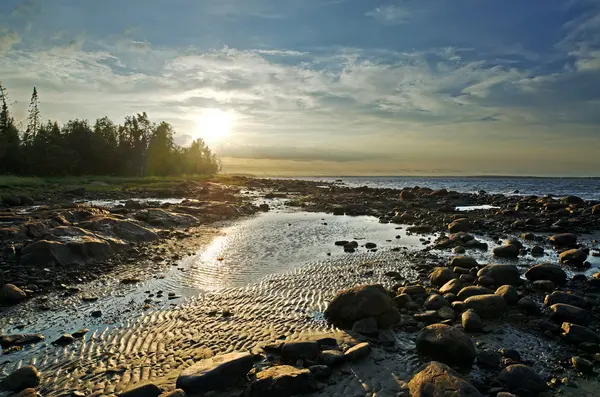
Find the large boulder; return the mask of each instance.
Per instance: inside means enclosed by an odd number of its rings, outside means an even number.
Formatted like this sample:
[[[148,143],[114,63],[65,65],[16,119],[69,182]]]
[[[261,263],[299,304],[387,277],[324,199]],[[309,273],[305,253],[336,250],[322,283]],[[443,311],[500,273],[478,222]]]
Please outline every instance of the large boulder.
[[[589,251],[584,249],[571,249],[560,253],[559,258],[560,262],[572,266],[581,267],[584,263],[588,257]]]
[[[457,267],[470,269],[471,268],[478,266],[478,263],[474,258],[466,256],[455,256],[450,259],[449,264],[452,267]]]
[[[476,356],[475,348],[470,338],[462,331],[444,324],[433,324],[422,329],[417,335],[416,344],[417,352],[423,361],[435,360],[453,366],[464,368],[470,368]]]
[[[440,267],[436,267],[430,275],[429,279],[430,279],[431,284],[437,287],[441,287],[449,281],[457,277],[457,275],[450,268]]]
[[[515,364],[507,367],[500,373],[499,380],[508,387],[511,392],[516,392],[522,395],[533,395],[547,390],[547,385],[540,375],[531,368],[522,364]]]
[[[480,316],[473,310],[469,309],[462,313],[461,320],[462,325],[465,332],[478,332],[482,331],[483,327],[483,323]]]
[[[0,305],[14,305],[19,303],[27,299],[27,296],[24,291],[12,284],[5,284],[0,287]]]
[[[517,258],[520,252],[520,248],[518,246],[511,244],[493,248],[493,255],[500,258]]]
[[[571,343],[578,345],[582,343],[587,343],[600,344],[600,336],[595,332],[587,327],[574,324],[570,323],[563,323],[561,327],[563,331],[562,335],[565,340]]]
[[[281,365],[268,368],[256,374],[256,379],[251,383],[249,391],[250,397],[287,397],[314,392],[318,389],[316,381],[309,369],[298,369],[291,366]]]
[[[577,235],[572,233],[562,233],[564,234],[559,234],[551,236],[549,240],[553,245],[559,247],[570,246],[574,246],[577,242]]]
[[[509,305],[516,305],[519,300],[519,294],[516,288],[510,285],[505,285],[498,287],[496,291],[495,292],[496,295],[501,296],[504,298],[505,302]]]
[[[551,314],[551,320],[560,323],[571,323],[586,326],[590,324],[591,318],[589,312],[585,310],[578,307],[566,304],[559,303],[553,305],[549,307]]]
[[[228,388],[234,385],[241,379],[245,377],[253,366],[254,360],[253,356],[248,353],[234,352],[204,359],[181,372],[176,381],[176,387],[183,390],[189,394],[199,394],[214,390],[220,390]]]
[[[384,287],[379,284],[358,286],[341,291],[334,297],[325,311],[324,315],[327,320],[336,325],[344,327],[350,327],[355,321],[369,317],[376,317],[391,309],[391,299]]]
[[[467,218],[461,218],[455,220],[448,225],[448,229],[450,233],[468,232],[471,228],[471,224]]]
[[[528,269],[524,276],[530,281],[547,280],[551,281],[555,284],[560,286],[565,284],[567,279],[567,275],[565,271],[559,266],[547,263],[535,265]]]
[[[34,388],[40,385],[41,380],[40,375],[37,369],[33,366],[25,366],[13,372],[5,378],[0,382],[0,390],[6,390],[15,392],[19,392],[26,389],[30,388]]]
[[[507,309],[507,305],[505,299],[501,296],[492,293],[492,294],[472,296],[468,298],[464,301],[465,307],[473,310],[483,318],[494,318],[504,313]]]
[[[488,265],[478,271],[478,277],[488,277],[494,281],[498,285],[516,285],[521,284],[520,273],[517,267],[513,265]]]
[[[409,383],[410,397],[482,397],[481,393],[470,383],[460,377],[458,373],[443,363],[433,361],[418,369],[419,371],[413,377]]]
[[[555,291],[550,294],[545,296],[544,304],[547,306],[551,306],[555,304],[561,303],[579,307],[580,308],[586,308],[589,306],[587,302],[584,298],[577,295],[565,292],[559,291]]]

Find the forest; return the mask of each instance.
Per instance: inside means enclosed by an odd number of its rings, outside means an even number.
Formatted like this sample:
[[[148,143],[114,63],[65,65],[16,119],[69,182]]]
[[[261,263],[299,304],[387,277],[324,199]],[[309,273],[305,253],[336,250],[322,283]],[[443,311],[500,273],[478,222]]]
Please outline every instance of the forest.
[[[220,161],[202,139],[197,139],[188,147],[179,146],[174,141],[175,132],[170,124],[165,122],[155,123],[151,122],[146,113],[138,114],[126,117],[123,124],[118,125],[107,117],[98,118],[93,124],[86,120],[74,119],[61,124],[55,121],[41,122],[38,92],[34,87],[29,106],[27,121],[25,127],[17,125],[12,115],[9,98],[6,90],[0,82],[0,174],[48,177],[61,176],[99,175],[118,176],[159,176],[189,174],[214,175],[220,170]]]

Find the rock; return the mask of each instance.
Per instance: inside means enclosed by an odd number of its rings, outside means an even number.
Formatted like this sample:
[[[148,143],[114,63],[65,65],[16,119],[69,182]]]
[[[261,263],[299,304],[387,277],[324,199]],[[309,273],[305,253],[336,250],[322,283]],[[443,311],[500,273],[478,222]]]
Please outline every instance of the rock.
[[[452,321],[456,318],[456,314],[452,308],[448,307],[443,307],[439,309],[436,312],[441,321]]]
[[[399,195],[399,198],[402,200],[412,200],[415,198],[415,194],[412,192],[408,190],[402,190]]]
[[[344,363],[346,359],[344,353],[338,350],[323,350],[319,355],[317,359],[319,363],[327,366],[332,367],[338,366]]]
[[[549,292],[553,291],[556,287],[556,286],[552,281],[548,280],[538,280],[533,283],[533,287],[538,290],[545,292]]]
[[[440,320],[439,316],[436,310],[428,310],[426,311],[421,313],[417,313],[413,315],[414,320],[427,324],[430,324],[439,322]]]
[[[457,267],[470,269],[471,268],[476,267],[479,265],[478,263],[474,258],[466,256],[455,256],[450,259],[449,265],[452,267]]]
[[[366,285],[355,287],[341,291],[334,297],[325,311],[325,318],[335,325],[343,327],[353,324],[355,321],[369,317],[375,317],[385,312],[391,308],[391,300],[385,289],[380,285]]]
[[[497,257],[504,258],[517,258],[520,252],[520,248],[514,245],[511,244],[499,247],[495,247],[493,250],[493,255]]]
[[[18,198],[20,197],[12,196],[2,197],[2,203],[9,207],[12,206],[20,206],[21,204],[21,200]]]
[[[18,393],[14,394],[15,397],[38,397],[38,394],[36,389],[32,388],[27,388]]]
[[[149,383],[143,385],[134,387],[124,392],[120,393],[119,397],[159,397],[162,393],[160,388],[154,384]]]
[[[567,278],[567,274],[559,266],[547,263],[536,265],[528,269],[528,270],[525,274],[526,278],[531,281],[544,280],[549,280],[558,285],[565,285]]]
[[[479,295],[468,298],[464,301],[466,309],[473,309],[483,318],[494,318],[504,313],[507,309],[507,305],[503,297],[495,294],[489,294],[487,295]]]
[[[411,397],[482,397],[481,393],[471,384],[459,376],[458,373],[443,363],[433,361],[421,367],[408,384]]]
[[[592,207],[592,214],[595,215],[600,215],[600,204],[597,204]]]
[[[162,393],[159,397],[186,397],[186,392],[180,389],[176,389],[174,390]]]
[[[82,265],[91,262],[104,261],[114,256],[115,252],[109,241],[101,239],[91,233],[75,227],[61,227],[53,229],[53,232],[61,233],[60,238],[66,242],[45,240],[40,240],[28,245],[22,249],[19,264],[26,266],[44,266],[51,265],[55,263],[61,266]],[[123,242],[111,241],[120,248],[127,245]]]
[[[29,365],[21,368],[13,372],[5,378],[0,382],[0,389],[12,391],[17,392],[30,388],[35,388],[40,385],[41,380],[40,375],[37,369],[33,366]]]
[[[458,277],[450,268],[436,267],[429,277],[431,284],[437,287],[441,287],[449,281]]]
[[[571,249],[560,253],[559,258],[560,262],[571,266],[582,267],[588,256],[589,251],[582,249]]]
[[[368,317],[355,322],[352,328],[353,331],[365,335],[377,335],[379,331],[377,321],[374,317]]]
[[[445,294],[449,293],[458,294],[458,293],[461,289],[465,287],[465,282],[457,278],[452,280],[451,280],[442,286],[439,290],[440,294],[444,295]]]
[[[483,323],[480,316],[473,310],[470,309],[462,313],[462,318],[461,316],[462,324],[463,328],[465,332],[481,332],[483,328]]]
[[[538,393],[547,390],[547,385],[540,375],[531,368],[522,364],[515,364],[509,366],[502,371],[499,376],[499,380],[508,387],[511,392],[517,392],[518,394],[531,395],[522,393]]]
[[[417,335],[416,344],[417,351],[422,361],[427,361],[432,360],[439,361],[448,365],[466,368],[470,368],[476,356],[475,348],[470,338],[460,330],[443,324],[433,324],[422,329]]]
[[[53,342],[52,343],[56,345],[59,345],[64,346],[73,343],[75,339],[72,335],[68,334],[63,334],[63,335]]]
[[[489,277],[494,280],[497,285],[519,285],[521,282],[520,273],[517,267],[513,265],[488,265],[481,269],[477,273],[478,277]]]
[[[178,377],[176,383],[176,387],[183,390],[188,394],[196,394],[203,393],[208,391],[225,389],[236,384],[241,379],[245,377],[253,366],[254,360],[253,356],[248,353],[233,352],[201,360],[183,371]]]
[[[565,322],[561,327],[563,331],[562,335],[565,340],[571,343],[577,344],[586,343],[586,342],[591,343],[600,344],[600,336],[593,331],[587,327]]]
[[[318,356],[320,349],[319,343],[316,341],[299,341],[295,342],[285,342],[281,349],[281,354],[283,359],[288,362],[295,362],[300,359],[305,360],[314,360]],[[375,324],[376,327],[376,321]]]
[[[396,296],[393,300],[393,301],[397,308],[401,309],[406,307],[407,305],[408,304],[412,302],[412,299],[410,295],[404,293]]]
[[[351,362],[355,362],[367,357],[370,353],[371,348],[368,342],[364,342],[359,344],[358,344],[347,350],[344,354],[347,360]]]
[[[391,309],[377,316],[377,325],[379,329],[384,329],[389,328],[401,322],[402,318],[401,313],[395,308],[391,308]]]
[[[192,225],[197,223],[198,219],[192,215],[179,213],[170,212],[163,209],[151,208],[136,213],[136,218],[154,226],[162,228],[166,228]]]
[[[159,239],[159,235],[155,232],[135,221],[131,220],[120,219],[108,216],[96,216],[84,222],[80,223],[81,227],[95,232],[99,232],[108,235],[113,235],[126,241],[135,242],[147,242]]]
[[[256,378],[250,386],[249,397],[286,397],[314,392],[318,390],[315,378],[308,369],[297,369],[290,366],[283,365],[272,367],[257,373]]]
[[[544,302],[545,306],[551,306],[558,303],[562,303],[587,309],[588,305],[585,299],[581,297],[574,294],[558,291],[556,291],[551,294],[546,295]]]
[[[522,297],[517,303],[517,307],[523,312],[530,315],[538,315],[542,312],[540,308],[531,298],[527,297]]]
[[[369,242],[365,244],[365,248],[368,249],[373,249],[377,247],[378,246],[374,243]]]
[[[68,190],[67,190],[63,193],[73,196],[80,197],[84,197],[86,192],[86,189],[83,187],[78,187],[80,188],[75,188]]]
[[[44,337],[40,334],[22,334],[18,335],[0,335],[0,345],[4,350],[12,346],[25,346],[25,345],[37,343],[44,340]]]
[[[501,356],[498,352],[491,350],[481,350],[477,355],[476,361],[477,365],[481,368],[488,369],[496,369],[500,366],[501,362]]]
[[[450,233],[468,232],[471,228],[471,224],[467,218],[461,218],[455,220],[447,226]]]
[[[12,284],[5,284],[0,287],[0,305],[14,305],[19,303],[27,299],[27,296],[24,291]]]
[[[479,286],[468,286],[463,288],[462,288],[457,295],[459,300],[465,301],[468,298],[473,296],[482,295],[487,295],[492,294],[495,292],[487,288]]]
[[[398,294],[407,294],[411,296],[411,297],[417,295],[424,295],[427,293],[425,288],[421,285],[411,285],[403,287],[402,287],[398,289]]]
[[[575,356],[571,358],[571,360],[572,364],[575,369],[580,372],[586,374],[593,374],[594,370],[594,364],[590,361],[584,358],[577,356]]]
[[[428,297],[424,303],[424,307],[429,310],[437,310],[443,307],[447,307],[450,306],[446,299],[441,296],[437,294],[433,294],[429,296]]]
[[[514,305],[518,303],[519,297],[518,290],[517,292],[516,288],[510,285],[504,285],[500,287],[495,291],[495,294],[503,297],[507,305]]]
[[[331,369],[328,366],[324,365],[313,365],[308,368],[315,378],[319,380],[322,380],[330,377],[332,373]]]
[[[563,233],[565,234],[561,234],[555,235],[550,237],[549,240],[553,245],[558,247],[571,246],[575,245],[577,242],[577,235],[572,233]]]
[[[521,356],[520,354],[517,350],[504,348],[500,348],[498,351],[502,356],[503,357],[508,359],[514,362],[520,362],[521,360]]]
[[[536,245],[531,248],[531,255],[536,257],[543,256],[545,253],[544,249],[541,247],[537,245]]]

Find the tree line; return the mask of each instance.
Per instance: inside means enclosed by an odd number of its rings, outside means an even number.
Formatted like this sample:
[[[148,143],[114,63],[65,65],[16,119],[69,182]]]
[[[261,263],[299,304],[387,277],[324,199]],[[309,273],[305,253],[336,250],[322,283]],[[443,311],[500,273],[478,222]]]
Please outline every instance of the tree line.
[[[220,161],[202,139],[196,139],[188,148],[175,144],[173,127],[167,122],[152,123],[146,113],[126,117],[123,124],[117,125],[107,117],[99,118],[92,124],[86,120],[74,119],[60,125],[55,121],[41,122],[39,104],[38,91],[34,87],[30,102],[26,127],[21,129],[17,126],[10,110],[10,102],[5,88],[0,83],[0,174],[44,176],[108,175],[117,176],[159,176],[183,174],[216,174],[220,169]]]

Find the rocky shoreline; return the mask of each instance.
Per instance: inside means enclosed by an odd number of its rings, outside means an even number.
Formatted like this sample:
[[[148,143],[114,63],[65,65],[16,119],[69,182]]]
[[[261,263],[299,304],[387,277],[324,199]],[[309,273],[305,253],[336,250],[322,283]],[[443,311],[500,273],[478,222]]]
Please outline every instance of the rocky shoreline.
[[[118,394],[126,396],[203,395],[289,396],[302,393],[318,395],[474,396],[542,396],[560,393],[587,397],[596,387],[594,369],[600,361],[600,274],[589,269],[599,248],[592,234],[600,230],[600,203],[569,196],[561,198],[460,193],[416,187],[399,190],[358,188],[304,181],[238,178],[237,183],[253,194],[241,193],[239,188],[212,185],[199,187],[180,204],[145,205],[134,202],[109,210],[78,205],[38,208],[22,217],[10,207],[3,215],[13,223],[2,230],[5,303],[14,303],[29,296],[63,288],[66,293],[82,293],[67,287],[83,276],[80,269],[93,261],[95,271],[106,272],[114,268],[109,258],[135,263],[144,258],[175,260],[174,254],[146,242],[176,241],[193,225],[250,214],[260,209],[243,197],[262,197],[263,201],[282,200],[288,206],[312,212],[327,212],[342,216],[371,215],[421,236],[423,248],[410,254],[393,250],[379,253],[377,245],[346,241],[336,243],[350,255],[345,259],[322,264],[314,274],[310,266],[296,274],[274,279],[247,290],[239,290],[217,299],[235,307],[205,310],[194,304],[172,314],[184,319],[193,315],[199,319],[180,323],[193,332],[179,341],[184,358],[178,365],[171,361],[160,371],[134,376],[127,367],[116,382],[104,380],[101,389],[73,389],[78,379],[66,379],[71,395],[101,395]],[[44,383],[40,391],[56,395],[41,369],[23,367],[2,381],[3,388],[19,391]],[[2,346],[26,345],[36,341],[4,334]],[[403,366],[393,379],[375,374],[382,366]],[[325,320],[292,315],[296,310],[316,310],[315,303]],[[49,284],[36,271],[45,271],[52,262],[57,277]],[[351,386],[355,371],[364,371],[364,387]],[[462,212],[457,207],[483,205],[491,209]],[[265,314],[276,315],[282,322],[271,325]],[[203,338],[216,339],[214,347],[206,348]],[[222,199],[202,200],[199,195],[211,194]],[[138,351],[135,360],[154,358]],[[289,299],[296,302],[293,310],[285,309]],[[217,331],[222,327],[232,334],[226,337]],[[296,288],[297,297],[282,292]],[[267,211],[270,204],[262,204],[260,210]],[[319,299],[309,298],[319,291]]]

